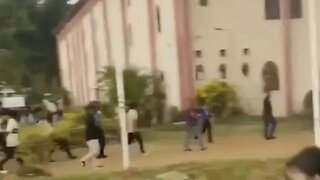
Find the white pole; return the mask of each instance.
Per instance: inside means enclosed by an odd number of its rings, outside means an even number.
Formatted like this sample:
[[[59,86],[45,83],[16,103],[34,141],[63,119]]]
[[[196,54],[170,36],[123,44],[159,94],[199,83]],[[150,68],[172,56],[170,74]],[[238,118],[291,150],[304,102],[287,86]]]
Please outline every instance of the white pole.
[[[118,65],[122,63],[116,63],[116,80],[117,86],[118,106],[118,113],[120,122],[121,134],[122,154],[123,163],[123,167],[126,171],[128,169],[130,165],[129,162],[129,157],[128,140],[126,126],[126,119],[125,102],[124,89],[123,70],[124,68]]]
[[[320,124],[319,120],[320,115],[319,98],[319,72],[318,59],[317,44],[317,40],[316,13],[315,9],[316,5],[316,0],[309,0],[309,31],[310,49],[311,69],[312,77],[313,107],[314,128],[315,142],[316,146],[320,146]]]
[[[128,169],[130,165],[129,159],[129,155],[128,138],[126,124],[126,117],[125,102],[124,83],[123,72],[125,68],[125,46],[123,38],[125,38],[123,36],[125,29],[123,29],[122,22],[118,21],[114,22],[119,28],[123,32],[115,32],[114,35],[119,43],[115,43],[119,45],[113,48],[117,49],[116,53],[114,55],[115,60],[116,82],[117,86],[118,108],[119,125],[120,123],[121,135],[122,154],[123,166],[124,170]],[[117,12],[119,19],[123,19],[122,6],[122,1],[118,0],[114,0],[116,1],[110,1],[116,3],[119,7],[118,11]]]

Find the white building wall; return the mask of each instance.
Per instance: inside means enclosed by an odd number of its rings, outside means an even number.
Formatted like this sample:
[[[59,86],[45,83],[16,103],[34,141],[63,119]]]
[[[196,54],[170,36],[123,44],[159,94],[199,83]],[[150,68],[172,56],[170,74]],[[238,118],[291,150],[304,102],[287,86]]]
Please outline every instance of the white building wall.
[[[85,49],[87,57],[87,65],[88,81],[89,85],[88,89],[89,93],[89,100],[96,100],[96,94],[97,80],[95,62],[95,54],[92,36],[92,31],[90,22],[91,20],[90,15],[92,14],[88,14],[84,17],[83,22],[84,33],[85,43]]]
[[[161,25],[161,32],[157,32],[156,39],[157,45],[156,43],[157,65],[158,69],[163,72],[166,90],[167,98],[167,104],[170,106],[175,106],[181,108],[180,83],[180,77],[178,65],[177,45],[176,36],[176,29],[175,18],[174,5],[173,0],[155,0],[155,6],[160,7]],[[157,22],[157,20],[154,21]]]
[[[69,72],[71,85],[70,90],[72,92],[71,97],[73,101],[73,102],[77,103],[77,97],[76,86],[76,82],[75,77],[76,79],[75,69],[71,66],[75,63],[74,60],[73,44],[72,33],[72,32],[68,34],[66,38],[67,38],[68,52],[68,62],[71,67]]]
[[[67,88],[65,89],[70,89],[70,80],[68,75],[69,73],[69,66],[68,62],[67,51],[66,40],[64,39],[59,39],[58,44],[59,54],[59,62],[61,78],[63,87]]]
[[[95,40],[97,43],[97,49],[98,47],[97,56],[97,60],[98,64],[97,65],[98,69],[96,70],[100,71],[103,70],[104,67],[108,65],[108,55],[106,43],[106,34],[104,20],[103,7],[103,3],[104,2],[100,1],[94,6],[93,13],[93,15],[95,20],[96,30]]]
[[[111,45],[112,43],[111,52],[112,50],[114,60],[122,63],[123,67],[124,67],[125,59],[125,49],[124,38],[123,33],[124,35],[124,30],[122,24],[121,4],[120,0],[110,0],[108,1],[107,2],[107,8],[108,18],[110,31],[110,35]]]
[[[268,61],[273,61],[279,66],[280,82],[280,91],[274,92],[272,100],[274,107],[275,114],[279,116],[286,115],[285,97],[284,68],[284,60],[281,24],[281,20],[265,20],[264,1],[249,0],[243,1],[236,0],[210,1],[208,6],[200,6],[198,1],[190,0],[191,8],[194,39],[194,50],[202,50],[204,57],[195,59],[195,64],[203,64],[205,68],[205,77],[202,83],[207,82],[213,79],[220,79],[219,65],[225,62],[227,69],[227,77],[226,81],[235,87],[240,98],[240,102],[248,113],[253,114],[261,114],[262,110],[263,91],[262,70],[264,63]],[[244,77],[241,70],[242,63],[248,62],[250,68],[249,77]],[[251,52],[250,56],[244,56],[242,52],[243,48],[249,48]],[[219,52],[220,49],[227,49],[227,57],[220,57]],[[218,31],[216,28],[224,29]]]
[[[292,25],[292,53],[293,71],[292,75],[293,83],[293,107],[294,112],[298,113],[303,110],[303,101],[308,91],[311,90],[311,84],[310,57],[309,42],[308,13],[308,0],[303,0],[302,18],[298,19],[294,19],[291,21]]]
[[[193,36],[193,50],[202,50],[202,58],[194,58],[194,65],[202,64],[205,68],[205,78],[201,81],[195,80],[195,84],[200,85],[214,79],[220,79],[219,65],[225,62],[227,69],[227,82],[234,86],[239,95],[241,104],[247,113],[260,115],[262,108],[263,92],[262,67],[268,61],[273,61],[278,65],[280,78],[280,90],[273,93],[273,103],[276,116],[286,116],[285,91],[285,67],[283,41],[283,32],[281,20],[265,20],[264,1],[250,0],[209,0],[209,5],[204,7],[199,5],[199,1],[189,0],[190,4]],[[99,69],[108,64],[108,52],[103,14],[103,4],[100,0],[92,10],[79,21],[79,26],[74,28],[83,28],[85,44],[76,46],[84,51],[73,51],[73,36],[77,37],[75,31],[71,30],[58,42],[59,48],[60,67],[64,86],[76,97],[85,96],[78,103],[96,99],[97,76],[95,63],[96,57]],[[154,10],[156,14],[156,7],[160,7],[161,31],[156,33],[156,65],[164,74],[168,105],[180,107],[181,101],[180,90],[181,92],[177,49],[174,4],[174,0],[154,0]],[[308,28],[308,0],[303,0],[303,18],[292,20],[292,59],[293,65],[292,74],[293,107],[294,112],[300,112],[303,107],[303,100],[306,94],[311,88]],[[132,0],[127,8],[127,21],[131,26],[132,44],[129,44],[129,64],[146,70],[151,70],[151,62],[147,0]],[[110,32],[111,48],[114,60],[124,60],[125,55],[121,8],[120,0],[107,0],[107,9]],[[245,77],[240,69],[243,63],[249,63],[249,76]],[[96,32],[92,33],[90,14],[92,15],[96,26]],[[227,57],[220,57],[219,49],[227,49]],[[243,48],[250,48],[250,56],[243,55]],[[79,72],[87,72],[88,83],[83,76],[79,76]],[[96,41],[98,50],[94,50],[93,40]],[[155,14],[153,18],[157,29],[157,19]],[[74,65],[80,62],[84,68]],[[317,8],[320,8],[320,2],[317,2]],[[320,17],[318,26],[320,34]],[[76,56],[82,60],[77,60]]]
[[[132,0],[126,4],[127,8],[127,31],[128,35],[129,57],[129,64],[138,68],[140,68],[149,72],[151,71],[151,52],[149,30],[148,18],[147,0],[142,0],[136,1]]]

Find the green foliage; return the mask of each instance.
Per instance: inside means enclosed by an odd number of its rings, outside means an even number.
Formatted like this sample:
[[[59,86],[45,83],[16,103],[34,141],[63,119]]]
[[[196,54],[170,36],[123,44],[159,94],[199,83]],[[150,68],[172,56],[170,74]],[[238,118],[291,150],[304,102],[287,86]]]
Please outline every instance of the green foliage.
[[[101,111],[105,117],[110,118],[114,117],[115,114],[114,107],[108,103],[103,103],[101,107]]]
[[[44,163],[48,161],[48,156],[49,152],[54,146],[53,142],[53,138],[62,138],[71,139],[72,130],[79,126],[84,122],[81,118],[81,115],[73,114],[66,114],[61,122],[54,128],[51,133],[51,128],[49,124],[43,125],[45,124],[39,125],[39,124],[32,126],[21,127],[19,132],[19,136],[21,143],[18,150],[20,153],[27,161]],[[77,138],[83,139],[83,135],[80,137],[74,137],[77,142]]]
[[[125,99],[127,103],[133,102],[138,104],[138,106],[140,117],[140,125],[147,126],[151,125],[152,120],[157,113],[159,109],[164,107],[161,107],[160,96],[156,96],[152,86],[154,81],[153,77],[151,75],[141,74],[137,69],[133,68],[129,68],[124,70],[123,74],[124,76],[124,83]],[[103,83],[107,90],[107,94],[109,105],[114,107],[118,104],[117,94],[116,79],[115,77],[116,73],[114,67],[106,67],[102,73],[102,77],[99,81]]]
[[[313,95],[312,91],[309,91],[305,96],[303,101],[304,111],[302,113],[303,115],[312,116],[313,114],[313,99],[312,95],[313,97],[312,93]]]
[[[20,62],[16,61],[15,60],[15,55],[9,52],[1,52],[0,50],[0,73],[1,71],[0,81],[10,82],[13,85],[17,85],[21,84],[23,75],[24,68],[22,64]],[[14,71],[9,67],[14,67],[15,69]]]
[[[197,89],[197,94],[198,98],[204,100],[207,105],[208,105],[209,109],[216,117],[220,117],[224,115],[227,111],[227,110],[232,104],[236,103],[237,97],[235,90],[228,84],[222,81],[218,81],[214,80],[216,81],[212,81],[205,85]]]
[[[310,91],[305,95],[303,103],[305,109],[308,110],[313,108],[313,104],[312,91]]]
[[[179,122],[184,120],[183,117],[183,113],[182,111],[178,111],[180,110],[176,107],[170,107],[169,110],[169,114],[170,122]]]
[[[130,69],[125,69],[123,73],[124,79],[124,85],[125,97],[127,102],[134,102],[140,104],[144,98],[146,93],[147,88],[151,85],[150,84],[151,76],[147,75],[141,75],[137,70],[133,68],[128,68]],[[107,97],[108,97],[111,104],[116,105],[118,102],[117,96],[116,77],[116,72],[114,67],[106,67],[104,71],[103,73],[102,71],[102,76],[101,80],[107,88]]]
[[[34,76],[39,76],[40,73],[45,78],[44,82],[46,86],[50,86],[51,79],[58,75],[57,61],[55,37],[52,32],[59,22],[70,10],[71,6],[66,4],[67,0],[46,0],[45,3],[40,6],[37,0],[4,0],[0,2],[0,69],[2,73],[1,80],[5,81],[11,84],[19,84],[25,86],[31,86],[36,81],[37,77],[33,79]],[[3,57],[3,51],[9,52],[15,56],[11,56],[8,61],[2,59],[8,59]]]

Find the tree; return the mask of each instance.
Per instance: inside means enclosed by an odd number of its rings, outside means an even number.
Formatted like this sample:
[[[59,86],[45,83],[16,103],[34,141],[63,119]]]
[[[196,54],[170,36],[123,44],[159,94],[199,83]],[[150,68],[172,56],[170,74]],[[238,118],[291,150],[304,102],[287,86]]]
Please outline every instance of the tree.
[[[50,86],[51,78],[58,76],[56,48],[55,38],[52,32],[59,22],[69,13],[72,6],[66,4],[66,0],[47,0],[43,3],[39,5],[38,0],[2,0],[0,3],[0,50],[4,49],[15,55],[14,61],[18,62],[25,67],[21,77],[23,77],[23,85],[31,85],[32,80],[31,77],[43,72],[48,86]],[[13,72],[15,72],[16,66],[7,66],[5,67]]]
[[[133,68],[129,68],[124,70],[123,75],[124,73],[124,84],[125,98],[127,102],[134,102],[139,104],[144,100],[145,96],[149,96],[146,93],[146,92],[150,86],[150,83],[152,79],[152,77],[148,75],[145,75],[139,74],[138,70],[137,70]],[[116,80],[115,75],[116,75],[114,67],[106,67],[104,71],[102,73],[102,77],[100,80],[107,90],[107,93],[108,101],[114,105],[117,105],[118,101],[117,97],[117,93]]]
[[[235,91],[232,86],[231,86],[225,82],[221,81],[214,80],[204,85],[197,89],[197,96],[199,100],[203,100],[208,106],[210,111],[217,117],[219,117],[223,116],[227,109],[231,104],[236,102],[237,98],[236,92]]]
[[[21,84],[23,75],[24,67],[20,62],[15,60],[15,56],[12,53],[8,52],[0,52],[0,73],[1,71],[0,81],[4,81],[13,85],[17,85]],[[15,68],[14,72],[11,67],[13,67]]]
[[[124,77],[124,83],[125,99],[128,104],[133,102],[138,104],[139,111],[140,115],[140,123],[143,125],[150,125],[153,118],[156,112],[156,107],[157,105],[156,100],[156,96],[154,96],[153,88],[152,83],[153,85],[153,76],[145,74],[141,74],[138,69],[132,68],[128,68],[123,71]],[[116,79],[115,75],[116,75],[114,67],[106,67],[102,73],[101,71],[102,77],[100,80],[105,87],[109,103],[114,107],[118,104],[117,94]]]

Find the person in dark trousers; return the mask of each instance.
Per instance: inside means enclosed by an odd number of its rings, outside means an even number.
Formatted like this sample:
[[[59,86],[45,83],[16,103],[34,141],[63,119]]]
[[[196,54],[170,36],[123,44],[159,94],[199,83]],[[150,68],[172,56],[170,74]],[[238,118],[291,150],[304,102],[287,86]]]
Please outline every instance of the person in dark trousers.
[[[135,141],[133,140],[137,140],[140,146],[140,152],[143,154],[145,154],[145,152],[143,140],[141,133],[138,130],[138,123],[139,115],[137,110],[137,104],[135,103],[130,103],[128,112],[127,113],[127,124],[128,140],[128,144],[130,145]]]
[[[98,102],[95,102],[96,111],[95,116],[96,124],[99,125],[99,140],[100,150],[99,154],[97,158],[100,159],[107,158],[108,156],[104,154],[104,150],[106,146],[106,138],[104,134],[103,128],[101,126],[101,122],[102,114],[100,110],[101,110],[101,103],[97,101]]]
[[[17,112],[10,110],[6,113],[9,117],[5,131],[6,133],[6,142],[4,150],[5,157],[0,161],[0,174],[6,174],[9,172],[5,170],[4,171],[4,167],[5,163],[14,158],[16,149],[20,143],[18,134],[19,132],[19,125],[18,121],[19,117],[18,118]]]
[[[105,151],[106,141],[105,135],[100,123],[101,121],[101,116],[102,116],[100,111],[98,111],[95,113],[95,117],[96,123],[99,128],[99,140],[98,138],[100,147],[99,155],[96,157],[99,159],[107,158],[107,155],[105,155]]]
[[[57,147],[60,149],[58,150],[64,151],[67,155],[70,160],[78,158],[76,157],[78,156],[74,156],[71,152],[69,143],[67,139],[63,138],[55,138],[53,139],[54,147],[49,153],[49,158],[50,162],[54,162],[56,161],[52,159],[52,155],[53,155]]]
[[[185,151],[192,151],[192,149],[190,147],[191,140],[195,139],[197,140],[201,150],[206,150],[206,149],[203,144],[202,137],[202,132],[203,122],[201,118],[202,115],[199,112],[197,108],[190,108],[188,111],[187,109],[185,113],[186,129],[186,134],[185,147]]]
[[[81,162],[83,167],[85,167],[88,161],[94,161],[99,153],[99,148],[100,150],[99,144],[99,140],[98,140],[100,135],[99,132],[99,125],[98,127],[96,123],[94,117],[96,112],[96,108],[89,104],[86,108],[86,112],[85,129],[85,138],[88,148],[88,153],[80,160]]]
[[[274,119],[273,113],[272,106],[270,98],[270,92],[267,92],[267,94],[264,100],[263,105],[263,112],[264,130],[264,136],[266,140],[270,140],[275,139],[277,138],[274,136],[274,134],[276,127],[277,123],[275,117]]]
[[[94,116],[96,125],[99,127],[99,142],[100,148],[99,155],[96,157],[99,159],[107,158],[107,155],[105,155],[105,151],[106,141],[105,135],[102,126],[101,128],[101,124],[102,114],[100,110],[101,108],[101,103],[97,101],[94,101],[90,103],[95,109],[95,113]]]
[[[213,143],[212,128],[211,121],[211,116],[207,108],[206,106],[205,108],[205,104],[203,99],[199,99],[198,102],[199,102],[199,106],[197,108],[197,112],[200,116],[200,117],[203,122],[202,121],[203,126],[202,127],[202,134],[205,134],[206,131],[208,135],[208,141],[209,143]]]

